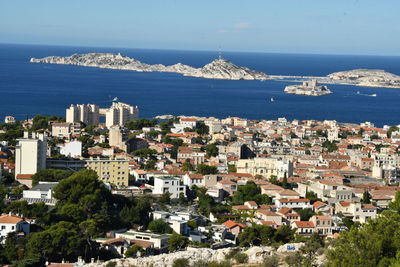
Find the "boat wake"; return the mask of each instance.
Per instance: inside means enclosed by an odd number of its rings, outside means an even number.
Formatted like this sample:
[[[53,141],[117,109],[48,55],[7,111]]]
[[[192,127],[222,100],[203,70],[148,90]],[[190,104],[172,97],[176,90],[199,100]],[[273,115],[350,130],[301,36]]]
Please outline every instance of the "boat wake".
[[[361,91],[357,91],[357,95],[366,96],[373,97],[377,97],[377,94],[376,93],[372,94],[368,95],[370,94],[363,94],[359,92]]]

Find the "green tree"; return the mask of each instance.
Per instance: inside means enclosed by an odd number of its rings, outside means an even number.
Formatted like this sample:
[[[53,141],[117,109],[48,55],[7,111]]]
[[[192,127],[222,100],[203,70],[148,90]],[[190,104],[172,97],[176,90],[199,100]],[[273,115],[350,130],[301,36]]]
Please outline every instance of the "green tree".
[[[228,173],[236,173],[237,171],[237,169],[235,165],[228,165]]]
[[[172,267],[188,267],[189,265],[189,260],[185,258],[177,258],[179,259],[175,259],[173,262]]]
[[[209,130],[208,126],[206,126],[204,122],[198,122],[196,126],[196,129],[195,129],[198,134],[203,135],[208,134]]]
[[[184,248],[188,245],[189,241],[187,237],[180,235],[175,232],[171,235],[171,236],[168,241],[168,248],[170,252],[174,252],[180,250]]]
[[[253,226],[245,228],[245,230],[239,234],[238,238],[239,240],[239,245],[243,247],[266,245],[271,245],[274,241],[274,239],[275,229],[269,226],[261,225],[253,225]]]
[[[219,151],[216,143],[211,143],[213,144],[209,144],[205,146],[206,152],[206,156],[209,157],[215,157],[217,156]]]
[[[205,164],[199,164],[198,163],[196,172],[200,174],[206,175],[211,174],[217,174],[218,172],[218,170],[216,166],[212,166]]]
[[[194,171],[194,168],[192,164],[188,161],[184,162],[182,165],[182,170],[184,171],[188,171],[186,172],[190,171]]]
[[[134,156],[143,158],[148,159],[155,159],[157,154],[158,154],[156,150],[147,148],[145,148],[143,149],[135,150],[133,153]]]
[[[295,209],[296,211],[300,216],[301,221],[308,221],[312,216],[316,214],[312,209],[308,208],[304,209]]]
[[[157,124],[157,120],[153,119],[151,120],[144,118],[142,118],[137,120],[131,121],[125,124],[125,127],[129,129],[130,130],[142,130],[143,127],[153,127]]]
[[[70,176],[73,174],[73,171],[56,169],[43,169],[45,170],[40,170],[35,174],[32,177],[32,184],[33,186],[37,185],[39,181],[52,182],[57,182]]]
[[[168,233],[172,233],[173,231],[169,224],[162,219],[158,219],[151,221],[148,226],[148,230],[149,230],[155,233],[163,234]]]
[[[370,194],[366,189],[363,194],[363,196],[361,200],[361,203],[364,204],[370,204],[371,202],[371,196]]]
[[[138,256],[138,253],[142,256],[145,252],[143,248],[137,245],[134,245],[132,246],[128,249],[126,250],[125,255],[127,257],[132,257],[134,258]]]

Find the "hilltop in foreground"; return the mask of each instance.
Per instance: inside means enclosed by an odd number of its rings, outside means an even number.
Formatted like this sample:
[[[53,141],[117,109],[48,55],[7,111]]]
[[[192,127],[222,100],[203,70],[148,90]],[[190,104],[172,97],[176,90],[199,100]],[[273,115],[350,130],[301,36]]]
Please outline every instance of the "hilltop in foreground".
[[[264,73],[253,70],[246,67],[238,66],[227,60],[221,58],[213,61],[201,68],[194,68],[190,66],[179,63],[173,65],[167,66],[160,64],[154,64],[154,65],[143,63],[137,60],[120,54],[106,53],[90,53],[86,54],[75,54],[67,57],[53,56],[46,57],[41,59],[31,58],[29,62],[36,63],[40,63],[61,64],[113,69],[137,71],[140,72],[169,72],[178,73],[187,76],[212,79],[241,80],[264,80],[269,77]]]

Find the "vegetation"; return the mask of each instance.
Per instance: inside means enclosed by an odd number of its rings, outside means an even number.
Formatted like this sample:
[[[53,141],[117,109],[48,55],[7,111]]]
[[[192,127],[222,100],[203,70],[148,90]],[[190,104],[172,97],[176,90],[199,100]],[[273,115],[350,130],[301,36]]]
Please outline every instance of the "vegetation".
[[[155,233],[163,234],[168,233],[172,233],[173,231],[171,227],[169,226],[167,222],[166,222],[162,219],[157,219],[152,221],[151,221],[148,226],[148,230],[149,230]]]
[[[338,142],[334,141],[330,142],[331,141],[324,141],[322,145],[322,147],[327,148],[328,152],[332,152],[337,150],[338,148],[336,144]]]
[[[189,241],[187,237],[180,235],[175,232],[174,232],[168,241],[168,248],[170,252],[172,252],[180,250],[188,246]]]
[[[40,170],[35,174],[32,177],[32,184],[33,186],[37,185],[40,181],[51,182],[58,182],[72,175],[74,171],[55,169],[43,169],[45,170]]]
[[[218,172],[218,170],[216,166],[212,166],[205,164],[198,164],[196,170],[197,168],[196,172],[203,175],[213,174],[217,174]]]
[[[151,120],[144,118],[139,119],[134,121],[131,121],[125,124],[125,127],[130,130],[142,130],[143,127],[153,127],[157,124],[157,120],[153,119]]]
[[[255,224],[254,226],[248,227],[242,232],[238,236],[240,246],[244,247],[265,245],[282,244],[287,243],[294,240],[294,236],[295,230],[290,227],[285,225],[280,227],[279,229],[275,229],[269,226]]]
[[[233,205],[234,204],[242,204],[247,201],[254,201],[258,204],[272,204],[272,200],[268,195],[262,194],[261,195],[261,190],[254,182],[250,181],[245,185],[239,185],[237,190],[232,198]]]
[[[206,154],[207,157],[214,157],[218,155],[218,148],[216,143],[212,143],[210,144],[209,144],[205,146]]]

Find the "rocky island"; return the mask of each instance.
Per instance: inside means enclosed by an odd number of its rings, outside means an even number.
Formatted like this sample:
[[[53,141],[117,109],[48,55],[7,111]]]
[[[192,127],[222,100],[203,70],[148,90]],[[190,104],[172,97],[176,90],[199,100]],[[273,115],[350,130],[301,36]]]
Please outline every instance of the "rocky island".
[[[284,92],[290,94],[302,95],[313,96],[319,96],[333,93],[326,87],[328,86],[321,86],[317,85],[317,81],[316,80],[312,80],[310,81],[305,81],[300,85],[290,85],[285,87]]]
[[[124,70],[128,70],[142,72],[167,72],[178,73],[187,76],[211,79],[242,80],[264,80],[269,77],[264,73],[249,69],[249,68],[236,65],[228,60],[221,58],[215,60],[206,65],[201,68],[196,68],[179,63],[173,65],[167,66],[160,64],[154,64],[154,65],[143,63],[137,60],[120,54],[106,53],[89,53],[87,54],[75,54],[71,56],[64,57],[58,56],[51,56],[39,59],[37,58],[31,58],[29,62],[36,63],[61,64],[113,69]]]
[[[387,72],[383,70],[375,69],[354,69],[356,70],[351,70],[332,73],[327,76],[330,79],[334,81],[338,81],[343,84],[350,84],[358,86],[378,87],[395,88],[400,88],[400,76]]]

